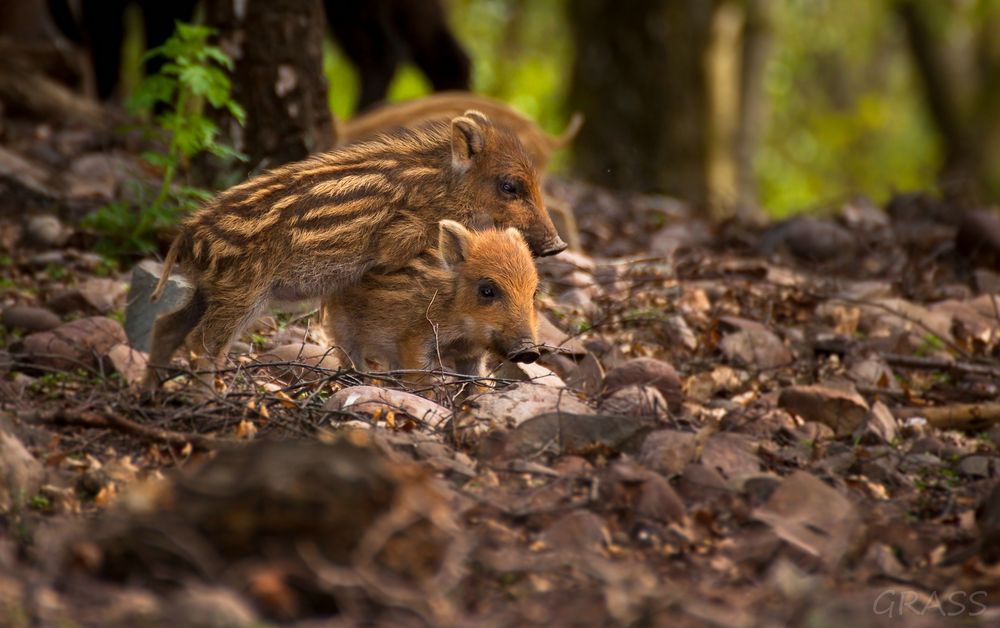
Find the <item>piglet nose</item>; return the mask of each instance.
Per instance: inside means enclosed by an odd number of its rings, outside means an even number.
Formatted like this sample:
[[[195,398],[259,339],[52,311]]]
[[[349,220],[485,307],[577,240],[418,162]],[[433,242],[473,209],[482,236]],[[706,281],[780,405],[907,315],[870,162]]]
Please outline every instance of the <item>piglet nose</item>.
[[[542,257],[554,255],[560,253],[568,247],[568,244],[557,235],[554,239],[549,241],[544,247],[540,255]]]
[[[508,355],[510,360],[516,363],[532,363],[538,360],[541,355],[538,349],[533,346],[526,346]]]

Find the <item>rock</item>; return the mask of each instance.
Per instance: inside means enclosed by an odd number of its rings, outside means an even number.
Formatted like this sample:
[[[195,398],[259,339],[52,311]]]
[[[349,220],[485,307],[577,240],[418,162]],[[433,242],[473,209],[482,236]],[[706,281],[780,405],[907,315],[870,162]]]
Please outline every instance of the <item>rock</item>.
[[[118,309],[123,304],[128,287],[124,282],[118,280],[106,278],[89,278],[79,286],[79,291],[83,299],[95,310],[102,315]]]
[[[759,370],[766,370],[784,366],[791,363],[794,359],[792,353],[774,333],[766,329],[744,329],[725,335],[718,346],[727,360],[737,365],[755,368]]]
[[[601,495],[606,501],[608,507],[624,513],[631,526],[645,519],[661,523],[683,520],[686,511],[682,500],[662,476],[628,461],[618,461],[613,464],[600,483]]]
[[[750,375],[746,371],[734,369],[730,366],[722,365],[715,368],[711,371],[694,374],[686,379],[684,386],[684,392],[687,397],[703,403],[707,403],[720,392],[728,392],[732,393],[740,390],[750,379]]]
[[[783,389],[778,400],[779,407],[798,415],[807,421],[816,421],[832,428],[838,438],[850,435],[862,424],[869,412],[868,403],[854,390],[843,390],[822,385],[796,386]]]
[[[144,625],[148,626],[157,625],[157,621],[162,624],[167,623],[167,619],[163,614],[172,613],[172,608],[165,610],[164,605],[154,593],[142,590],[137,587],[114,591],[110,591],[99,601],[98,620],[96,617],[93,623],[100,623],[107,626],[119,627]],[[77,623],[84,623],[86,619],[78,618]],[[176,620],[171,614],[170,620]]]
[[[951,317],[952,323],[952,331],[958,339],[968,344],[976,343],[986,347],[995,341],[996,331],[996,314],[982,315],[972,302],[946,300],[930,305],[929,310],[933,313],[943,313]]]
[[[107,359],[114,371],[118,373],[129,386],[136,386],[140,384],[144,376],[147,365],[146,355],[124,343],[120,343],[113,346],[107,353]]]
[[[863,444],[871,445],[880,444],[892,444],[898,439],[898,428],[896,419],[888,408],[881,401],[875,401],[863,424],[857,431],[855,435]]]
[[[846,229],[830,220],[809,217],[793,218],[787,225],[784,232],[784,242],[792,254],[803,260],[813,262],[821,262],[850,259],[854,255],[856,236]]]
[[[556,298],[556,302],[560,305],[576,310],[586,315],[591,315],[595,313],[597,308],[587,290],[582,288],[572,288],[562,293]]]
[[[61,222],[55,215],[38,215],[30,218],[26,226],[26,235],[34,244],[45,247],[60,247],[64,245],[73,231]]]
[[[933,312],[921,305],[897,298],[874,299],[871,304],[860,305],[861,315],[859,329],[870,336],[889,336],[899,333],[911,333],[914,337],[914,342],[921,344],[930,332],[946,341],[953,341],[951,330],[953,317],[949,312],[943,311]]]
[[[483,393],[469,398],[466,403],[474,417],[487,419],[497,425],[507,427],[515,427],[527,420],[542,414],[554,412],[561,412],[577,414],[589,414],[594,411],[567,389],[560,389],[537,384],[521,383],[496,391]]]
[[[993,456],[989,456],[978,454],[973,454],[964,457],[959,460],[956,466],[956,470],[963,476],[978,479],[982,479],[996,477],[1000,471],[1000,458]]]
[[[760,473],[743,476],[737,482],[740,492],[744,494],[751,506],[756,507],[766,502],[780,485],[783,479],[780,476],[768,473]]]
[[[637,457],[640,464],[667,477],[681,474],[689,463],[696,457],[698,446],[695,434],[673,430],[658,430],[649,434],[644,441]]]
[[[0,176],[10,179],[20,186],[44,197],[53,198],[57,196],[50,186],[48,181],[49,177],[48,172],[43,168],[11,150],[0,146]]]
[[[18,438],[0,428],[0,514],[7,514],[13,509],[18,509],[37,493],[41,486],[44,478],[44,471],[41,463],[32,456]]]
[[[379,388],[372,386],[353,386],[341,390],[332,395],[323,406],[323,410],[370,414],[383,414],[390,411],[407,415],[431,428],[441,427],[452,414],[449,410],[429,400],[414,394],[403,391]]]
[[[973,271],[974,282],[977,292],[990,294],[995,293],[1000,293],[1000,273],[984,268],[978,268]]]
[[[53,329],[61,324],[61,319],[53,312],[45,308],[29,306],[12,306],[5,309],[0,317],[0,323],[7,328],[23,330],[29,332],[47,331]]]
[[[268,368],[266,372],[271,376],[286,382],[299,381],[314,381],[323,377],[324,373],[315,369],[335,370],[341,367],[341,362],[338,356],[338,351],[332,348],[308,343],[293,343],[272,348],[263,353],[257,358],[260,363],[277,363],[272,367]]]
[[[505,360],[495,374],[497,378],[516,381],[529,382],[557,388],[566,388],[566,383],[557,375],[547,368],[536,363],[527,364],[510,362]]]
[[[828,568],[835,566],[848,550],[853,540],[861,532],[861,519],[854,505],[849,499],[814,476],[804,471],[797,471],[784,479],[763,505],[753,511],[754,518],[769,525],[783,541],[818,559]]]
[[[594,397],[598,395],[601,388],[602,388],[605,375],[603,367],[594,355],[588,352],[576,365],[576,367],[567,381],[567,386],[575,390],[579,390],[589,397]]]
[[[24,340],[22,351],[29,361],[38,365],[63,370],[71,370],[82,367],[96,368],[99,359],[106,355],[113,346],[126,341],[126,335],[120,324],[112,319],[104,317],[89,317],[63,324],[52,330],[30,334]]]
[[[290,325],[274,333],[270,338],[270,343],[275,346],[287,344],[301,344],[305,342],[309,334],[309,329],[298,325]]]
[[[587,353],[586,349],[580,341],[576,338],[571,338],[564,332],[554,325],[545,314],[540,313],[538,317],[538,333],[539,341],[543,346],[542,351],[555,351],[571,355],[577,355],[581,356]]]
[[[170,610],[169,617],[163,617],[165,626],[168,623],[181,626],[190,626],[194,628],[222,628],[263,625],[248,603],[233,591],[227,588],[190,585],[172,596],[167,606]]]
[[[677,483],[678,490],[687,503],[697,503],[729,495],[732,492],[727,481],[715,470],[701,463],[692,463],[687,465]]]
[[[64,252],[60,250],[54,250],[52,251],[47,251],[33,255],[27,259],[27,265],[35,269],[43,269],[49,266],[62,266],[67,263],[66,256]]]
[[[652,422],[636,417],[625,417],[595,414],[577,414],[561,412],[544,414],[525,420],[511,430],[496,429],[487,434],[480,448],[480,457],[486,459],[532,458],[544,453],[557,455],[578,454],[582,455],[595,452],[618,453],[636,451],[647,433],[653,428]]]
[[[68,171],[63,175],[63,181],[67,196],[72,199],[95,199],[101,201],[109,201],[114,199],[117,190],[119,177],[134,176],[130,171],[133,164],[113,154],[103,152],[86,154],[76,158],[71,164]]]
[[[947,465],[936,455],[929,453],[909,453],[900,460],[898,469],[901,473],[908,474],[919,474],[935,473]]]
[[[175,311],[188,302],[194,293],[194,286],[180,275],[172,274],[160,299],[155,303],[150,303],[149,299],[162,273],[162,264],[151,260],[147,260],[140,263],[133,269],[127,301],[125,317],[125,327],[130,345],[141,351],[149,351],[152,328],[156,318],[164,314]]]
[[[581,551],[599,551],[610,537],[604,520],[589,510],[583,509],[577,509],[564,514],[549,525],[540,536],[540,540],[552,549],[576,552]]]
[[[87,311],[91,307],[78,288],[67,288],[55,290],[45,298],[46,306],[62,316]]]
[[[97,547],[101,573],[139,584],[163,581],[163,566],[168,564],[173,583],[195,578],[203,582],[232,582],[253,592],[259,582],[252,575],[262,569],[282,571],[287,563],[273,561],[275,556],[297,557],[297,548],[310,547],[317,559],[346,567],[369,547],[371,529],[388,530],[386,540],[376,548],[379,574],[402,586],[417,587],[453,552],[453,543],[466,535],[444,488],[422,467],[389,457],[363,433],[343,437],[330,444],[307,440],[259,441],[220,451],[195,469],[187,469],[155,487],[140,487],[113,512],[101,513],[92,520],[83,538]],[[333,608],[334,594],[327,590],[323,598],[312,598],[313,608]],[[210,560],[191,561],[190,547],[200,548]],[[184,539],[185,543],[164,543],[163,539]],[[138,556],[157,556],[155,560],[137,560]],[[248,566],[235,575],[234,565]],[[326,589],[311,588],[310,596]],[[439,593],[450,596],[447,585]]]
[[[598,407],[599,411],[606,414],[640,416],[655,418],[664,418],[668,416],[668,405],[662,394],[655,388],[648,386],[632,385],[617,390],[609,396],[603,399]]]
[[[881,357],[871,356],[851,363],[847,373],[850,379],[857,385],[872,388],[879,388],[894,391],[900,390],[899,385],[891,368]]]
[[[717,471],[725,478],[732,479],[742,475],[760,472],[760,461],[756,453],[757,445],[750,437],[742,434],[723,432],[714,435],[707,440],[702,451],[701,458],[702,464]]]
[[[668,402],[671,411],[679,411],[683,400],[679,376],[672,365],[664,361],[646,357],[629,360],[608,372],[604,380],[604,396],[609,396],[620,389],[634,385],[640,385],[649,386],[658,390]]]

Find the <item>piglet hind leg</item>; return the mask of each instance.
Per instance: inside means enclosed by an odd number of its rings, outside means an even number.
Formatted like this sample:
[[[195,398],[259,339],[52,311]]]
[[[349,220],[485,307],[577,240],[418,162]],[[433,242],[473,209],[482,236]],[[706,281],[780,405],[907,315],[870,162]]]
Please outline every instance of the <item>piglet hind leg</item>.
[[[179,309],[160,317],[155,321],[152,332],[151,347],[148,365],[143,384],[144,389],[148,391],[156,390],[160,383],[158,369],[168,367],[172,357],[194,328],[198,325],[205,313],[207,304],[202,290],[196,290],[191,299]]]
[[[262,312],[268,301],[264,294],[244,294],[235,297],[215,299],[209,302],[199,324],[189,338],[189,346],[198,357],[195,363],[196,370],[202,371],[201,380],[214,390],[214,372],[223,368],[230,343]]]

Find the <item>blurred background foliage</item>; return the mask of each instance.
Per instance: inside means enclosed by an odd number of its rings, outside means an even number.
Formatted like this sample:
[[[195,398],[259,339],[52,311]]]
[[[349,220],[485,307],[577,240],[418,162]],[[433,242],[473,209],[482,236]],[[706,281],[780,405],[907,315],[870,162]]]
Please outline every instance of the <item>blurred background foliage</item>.
[[[861,193],[883,202],[894,190],[933,188],[941,160],[936,135],[923,103],[921,86],[910,61],[904,36],[894,18],[889,2],[878,0],[783,0],[774,15],[774,50],[765,74],[765,88],[769,111],[764,134],[753,163],[762,206],[776,216],[837,202],[846,196]]]
[[[890,0],[777,0],[771,25],[773,44],[764,75],[766,106],[761,139],[753,157],[753,173],[757,182],[760,205],[774,216],[827,207],[855,194],[866,194],[881,203],[895,190],[933,188],[941,162],[940,144],[922,98],[921,86]],[[554,133],[561,131],[570,113],[566,104],[574,52],[567,12],[574,10],[571,0],[448,0],[450,24],[473,60],[473,90],[506,101]],[[359,88],[358,73],[331,42],[326,49],[325,66],[330,85],[330,105],[338,119],[350,118]],[[408,64],[397,73],[390,91],[390,101],[412,99],[431,91],[426,78]],[[963,7],[969,19],[975,19],[976,2],[940,2]],[[553,168],[566,172],[569,159],[559,154]]]

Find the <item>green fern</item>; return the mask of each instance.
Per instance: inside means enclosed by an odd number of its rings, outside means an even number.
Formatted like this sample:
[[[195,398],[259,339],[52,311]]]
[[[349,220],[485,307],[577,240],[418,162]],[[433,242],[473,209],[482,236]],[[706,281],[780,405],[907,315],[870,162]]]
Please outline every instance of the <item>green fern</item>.
[[[156,250],[156,234],[174,224],[186,213],[211,196],[211,192],[176,183],[179,170],[194,157],[206,153],[243,162],[247,157],[221,141],[219,128],[205,113],[206,107],[227,112],[242,126],[246,117],[243,108],[232,99],[229,75],[234,63],[222,50],[208,43],[215,30],[208,27],[177,22],[174,34],[162,45],[147,52],[143,60],[160,57],[166,61],[158,73],[144,78],[127,102],[130,112],[148,121],[147,133],[166,147],[163,152],[144,152],[142,159],[163,173],[156,189],[136,182],[132,197],[139,202],[117,201],[104,206],[87,216],[83,225],[103,237],[97,248],[102,253],[116,258],[138,254],[149,254]]]

